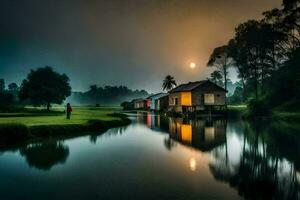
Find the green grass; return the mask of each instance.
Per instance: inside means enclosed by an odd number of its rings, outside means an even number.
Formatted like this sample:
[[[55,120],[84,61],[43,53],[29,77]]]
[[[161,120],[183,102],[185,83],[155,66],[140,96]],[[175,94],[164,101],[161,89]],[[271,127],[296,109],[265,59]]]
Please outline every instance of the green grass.
[[[267,118],[269,118],[274,120],[289,121],[295,121],[299,122],[300,120],[300,113],[299,108],[295,106],[293,107],[290,105],[296,105],[294,104],[289,103],[276,108],[271,111],[271,116]],[[236,105],[238,106],[233,105],[229,105],[228,108],[228,116],[231,117],[240,117],[245,119],[249,119],[248,113],[248,109],[246,105]]]
[[[298,121],[299,123],[300,119],[300,113],[298,112],[289,112],[277,111],[273,111],[272,117],[275,119],[287,121]]]
[[[0,113],[0,124],[23,124],[27,126],[55,125],[64,125],[85,124],[91,120],[101,120],[108,121],[116,119],[116,117],[109,116],[107,115],[111,113],[120,112],[122,108],[116,107],[73,107],[73,111],[70,120],[67,120],[62,107],[58,108],[54,108],[55,112],[49,112],[49,113],[37,110],[36,112],[31,112],[33,111],[28,112],[16,113]]]
[[[248,110],[246,105],[228,105],[227,109],[227,113],[228,117],[233,118],[241,118],[246,114]]]
[[[46,112],[42,109],[28,110],[28,112],[14,113],[0,113],[0,145],[5,146],[25,141],[53,137],[74,137],[76,136],[94,132],[100,133],[110,128],[129,124],[130,120],[123,114],[117,114],[122,110],[118,107],[73,107],[73,111],[70,120],[66,119],[63,107],[53,109],[54,111],[50,112]]]

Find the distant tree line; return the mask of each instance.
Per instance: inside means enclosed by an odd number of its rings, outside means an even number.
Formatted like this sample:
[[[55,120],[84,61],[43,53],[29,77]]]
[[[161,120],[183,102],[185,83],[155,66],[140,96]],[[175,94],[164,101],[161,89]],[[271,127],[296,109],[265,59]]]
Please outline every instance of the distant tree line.
[[[73,104],[93,105],[118,105],[122,102],[126,101],[130,101],[135,98],[143,98],[150,95],[144,90],[134,90],[130,89],[125,86],[109,86],[99,87],[96,85],[91,85],[89,90],[85,92],[71,92],[70,80],[68,76],[64,74],[60,74],[54,71],[52,67],[46,66],[47,67],[38,68],[34,70],[31,70],[20,86],[15,83],[11,83],[6,86],[4,79],[0,79],[0,110],[10,110],[20,106],[22,107],[26,105],[41,106],[45,106],[48,111],[50,110],[52,104],[61,104],[65,101],[69,101]]]
[[[299,102],[300,88],[300,0],[283,0],[281,9],[276,8],[263,13],[263,19],[259,20],[249,20],[237,26],[235,30],[235,36],[226,44],[215,49],[210,57],[207,65],[216,69],[211,75],[211,80],[218,84],[222,84],[227,90],[228,80],[228,70],[231,66],[235,68],[241,81],[241,85],[237,87],[233,93],[233,99],[235,99],[236,103],[249,102],[256,104],[263,104],[271,108],[290,102]]]
[[[144,98],[150,95],[149,94],[148,92],[144,90],[132,90],[125,86],[108,86],[100,87],[96,85],[91,85],[88,91],[84,92],[73,92],[71,96],[67,100],[74,103],[72,104],[93,105],[119,105],[123,102],[126,101],[130,101],[133,99],[140,98]]]
[[[17,84],[15,83],[11,83],[6,87],[5,81],[4,79],[0,79],[0,107],[4,105],[12,105],[18,102],[18,96],[19,88]]]

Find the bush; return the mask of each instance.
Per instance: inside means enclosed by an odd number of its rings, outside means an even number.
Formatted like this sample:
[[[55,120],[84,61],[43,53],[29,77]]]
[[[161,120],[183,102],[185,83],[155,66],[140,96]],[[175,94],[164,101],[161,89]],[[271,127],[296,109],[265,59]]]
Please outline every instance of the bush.
[[[15,102],[14,101],[15,96],[14,98],[13,94],[6,92],[1,92],[0,95],[0,105],[2,106],[6,106],[11,105]]]
[[[266,116],[270,115],[270,109],[266,102],[263,100],[250,99],[248,103],[249,115],[253,117],[260,116]]]

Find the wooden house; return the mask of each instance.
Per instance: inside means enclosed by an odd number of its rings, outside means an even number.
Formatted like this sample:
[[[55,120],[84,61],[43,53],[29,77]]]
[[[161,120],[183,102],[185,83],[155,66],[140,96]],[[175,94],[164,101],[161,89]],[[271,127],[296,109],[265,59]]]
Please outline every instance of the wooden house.
[[[168,94],[164,93],[160,93],[152,95],[147,98],[147,108],[151,110],[160,110],[161,108],[160,104],[161,102],[160,98],[164,97]]]
[[[208,80],[203,81],[191,82],[184,84],[182,84],[175,88],[169,91],[169,109],[176,112],[181,112],[181,113],[198,111],[199,110],[205,110],[208,108],[216,108],[214,107],[223,108],[226,104],[226,93],[227,91],[223,88],[212,82]]]
[[[156,111],[167,110],[168,106],[169,99],[168,94],[163,94],[159,96],[155,101],[155,109]]]
[[[134,109],[145,109],[146,107],[146,102],[148,102],[144,99],[135,99],[134,101],[133,99]]]

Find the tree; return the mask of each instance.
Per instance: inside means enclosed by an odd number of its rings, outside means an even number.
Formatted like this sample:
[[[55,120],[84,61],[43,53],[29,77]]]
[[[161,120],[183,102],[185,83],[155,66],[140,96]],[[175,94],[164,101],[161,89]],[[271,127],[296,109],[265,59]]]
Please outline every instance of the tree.
[[[174,77],[173,77],[169,75],[167,75],[163,81],[163,86],[162,84],[163,90],[167,90],[168,91],[172,89],[173,87],[177,85],[175,80]]]
[[[223,80],[222,82],[223,77],[221,72],[218,70],[213,71],[210,75],[210,80],[216,84],[222,87],[223,85]]]
[[[69,155],[69,147],[63,143],[61,142],[45,142],[47,143],[35,144],[31,145],[20,149],[20,154],[25,157],[26,161],[30,167],[32,167],[43,170],[49,170],[55,165],[60,164],[64,164],[66,161]]]
[[[93,94],[94,93],[96,92],[98,87],[96,86],[98,85],[94,84],[90,86],[90,90]]]
[[[229,68],[231,63],[231,59],[228,55],[228,47],[229,46],[225,45],[223,46],[222,46],[215,48],[209,59],[208,63],[207,64],[208,67],[215,67],[221,72],[224,79],[224,86],[227,91],[227,82],[228,68]]]
[[[15,83],[10,83],[8,86],[8,90],[11,92],[16,92],[18,89],[18,85]]]
[[[5,90],[5,83],[4,79],[0,79],[0,93],[4,92]]]
[[[71,94],[71,89],[68,76],[64,74],[60,74],[56,72],[50,67],[46,65],[46,67],[33,70],[28,74],[27,78],[23,80],[20,90],[19,96],[21,100],[29,100],[35,105],[46,105],[49,112],[51,103],[55,103],[60,104]]]
[[[272,29],[269,25],[255,20],[251,20],[239,25],[236,29],[236,34],[234,39],[229,44],[234,46],[229,47],[229,55],[232,56],[235,61],[240,68],[242,63],[242,72],[247,75],[247,80],[253,80],[256,100],[258,99],[259,85],[260,85],[262,95],[264,92],[265,79],[270,76],[276,66],[272,61],[272,51],[274,50],[275,34]],[[231,51],[238,48],[234,53]]]

